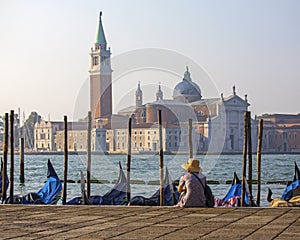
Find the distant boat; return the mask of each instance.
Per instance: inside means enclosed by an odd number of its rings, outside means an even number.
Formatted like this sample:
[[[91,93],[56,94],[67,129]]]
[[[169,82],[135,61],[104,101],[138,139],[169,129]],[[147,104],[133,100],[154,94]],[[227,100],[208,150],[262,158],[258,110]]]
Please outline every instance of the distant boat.
[[[57,175],[50,160],[48,158],[48,164],[47,162],[48,167],[47,180],[43,187],[37,192],[31,192],[24,196],[13,196],[13,204],[57,204],[57,203],[60,198],[60,194],[62,189],[62,185],[60,180]],[[5,203],[10,203],[10,197],[8,197],[5,201]]]
[[[292,182],[287,184],[287,186],[281,197],[282,198],[277,198],[273,199],[271,198],[272,194],[272,192],[270,188],[268,190],[268,194],[267,199],[270,204],[268,205],[271,207],[295,207],[295,206],[299,207],[300,205],[300,172],[296,162],[294,162],[294,174]]]
[[[166,206],[171,206],[176,205],[179,198],[179,193],[176,186],[173,182],[171,178],[167,168],[166,167],[166,172],[163,184],[163,194],[164,198],[163,205]],[[148,206],[159,206],[160,204],[160,189],[158,189],[152,196],[148,198],[143,196],[136,196],[131,199],[129,205]]]
[[[116,183],[111,190],[110,190],[105,194],[103,196],[99,195],[94,195],[92,196],[88,199],[84,190],[84,186],[80,187],[82,188],[82,196],[78,197],[76,197],[72,199],[65,204],[70,205],[81,205],[85,204],[90,205],[122,205],[126,203],[126,186],[127,180],[126,178],[120,162],[119,163],[119,175],[118,179]]]

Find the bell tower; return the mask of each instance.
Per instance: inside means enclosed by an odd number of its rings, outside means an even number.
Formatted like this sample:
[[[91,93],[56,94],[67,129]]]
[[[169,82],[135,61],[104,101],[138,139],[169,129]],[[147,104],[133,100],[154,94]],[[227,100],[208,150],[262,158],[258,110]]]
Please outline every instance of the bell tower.
[[[95,40],[94,45],[91,49],[90,54],[90,65],[89,69],[90,79],[90,110],[92,113],[92,119],[94,123],[96,119],[109,117],[112,113],[112,75],[111,62],[110,58],[111,54],[110,48],[107,48],[107,44],[102,24],[102,12],[100,12],[99,22]]]

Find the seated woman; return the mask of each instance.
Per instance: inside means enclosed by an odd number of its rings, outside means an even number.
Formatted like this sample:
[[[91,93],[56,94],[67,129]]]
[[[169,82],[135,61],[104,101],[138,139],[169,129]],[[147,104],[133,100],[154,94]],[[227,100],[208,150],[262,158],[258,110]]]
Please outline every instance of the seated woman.
[[[179,198],[178,203],[174,206],[183,207],[206,207],[206,199],[204,191],[204,187],[206,183],[206,177],[201,173],[202,171],[200,167],[199,166],[199,160],[195,159],[189,159],[187,163],[182,164],[182,168],[183,168],[188,171],[180,178],[178,189],[178,192],[181,194]]]

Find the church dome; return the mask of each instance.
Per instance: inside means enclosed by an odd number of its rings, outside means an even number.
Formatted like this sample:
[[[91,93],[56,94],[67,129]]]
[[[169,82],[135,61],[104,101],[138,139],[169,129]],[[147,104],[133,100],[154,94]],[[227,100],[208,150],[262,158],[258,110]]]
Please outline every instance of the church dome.
[[[201,100],[201,91],[199,87],[196,83],[192,82],[192,80],[190,76],[190,73],[187,66],[187,69],[184,75],[184,77],[182,81],[175,86],[173,93],[173,97],[176,101],[177,100],[184,102],[192,102],[196,101]]]

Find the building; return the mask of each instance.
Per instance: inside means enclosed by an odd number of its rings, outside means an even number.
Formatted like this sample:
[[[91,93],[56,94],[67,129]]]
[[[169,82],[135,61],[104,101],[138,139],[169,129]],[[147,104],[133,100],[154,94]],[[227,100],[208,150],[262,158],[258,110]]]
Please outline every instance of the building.
[[[235,86],[233,86],[231,95],[225,98],[222,93],[220,98],[212,98],[206,99],[202,98],[201,89],[196,83],[192,81],[191,74],[187,67],[182,80],[175,86],[173,92],[173,99],[164,99],[160,83],[156,95],[156,101],[153,102],[143,103],[142,95],[142,88],[139,82],[136,93],[136,105],[121,110],[118,114],[131,117],[136,125],[145,126],[157,123],[157,110],[162,109],[162,121],[166,123],[166,130],[170,126],[178,129],[178,132],[183,133],[189,120],[192,119],[194,129],[196,136],[193,144],[196,151],[201,152],[209,151],[210,152],[240,152],[243,150],[244,130],[244,113],[250,105],[246,94],[244,100],[237,95]],[[252,138],[257,140],[257,124],[255,120],[252,120]],[[180,146],[179,150],[186,151],[188,146],[182,141],[186,141],[183,135],[180,137],[181,143],[175,143]],[[168,141],[169,137],[167,130],[166,137],[166,146],[173,144]],[[253,150],[256,150],[256,141],[253,141]],[[164,149],[167,151],[167,147]]]
[[[131,136],[131,144],[133,153],[157,153],[159,150],[159,133],[158,124],[156,123],[154,124],[144,124],[134,125],[132,129]],[[168,124],[164,122],[162,125],[162,137],[163,141],[162,146],[164,152],[168,153],[187,152],[189,147],[188,144],[188,125],[186,125],[182,128],[177,125]],[[107,130],[108,153],[118,153],[122,154],[127,153],[128,139],[128,129],[124,128],[118,129],[111,129]],[[194,131],[192,134],[195,143],[198,134]]]
[[[61,130],[65,127],[63,122],[41,120],[40,122],[35,123],[34,128],[34,146],[33,150],[36,151],[57,151],[55,139],[57,131]]]
[[[107,44],[102,23],[102,12],[100,12],[100,16],[99,21],[98,28],[94,45],[91,49],[90,54],[90,65],[89,69],[90,79],[90,109],[92,113],[93,125],[95,125],[95,119],[108,118],[112,115],[112,72],[110,59],[111,53],[110,48],[107,48]]]
[[[87,149],[88,134],[87,127],[87,123],[83,122],[74,122],[69,124],[68,125],[68,151],[71,152],[86,152],[88,148]],[[106,130],[102,128],[93,128],[91,131],[91,150],[92,152],[96,152],[105,153],[106,151]],[[56,133],[55,142],[57,147],[57,151],[64,151],[64,130],[58,130]]]
[[[284,153],[300,153],[300,115],[284,114],[265,114],[256,118],[259,119],[263,119],[263,129],[262,150],[263,152]]]

